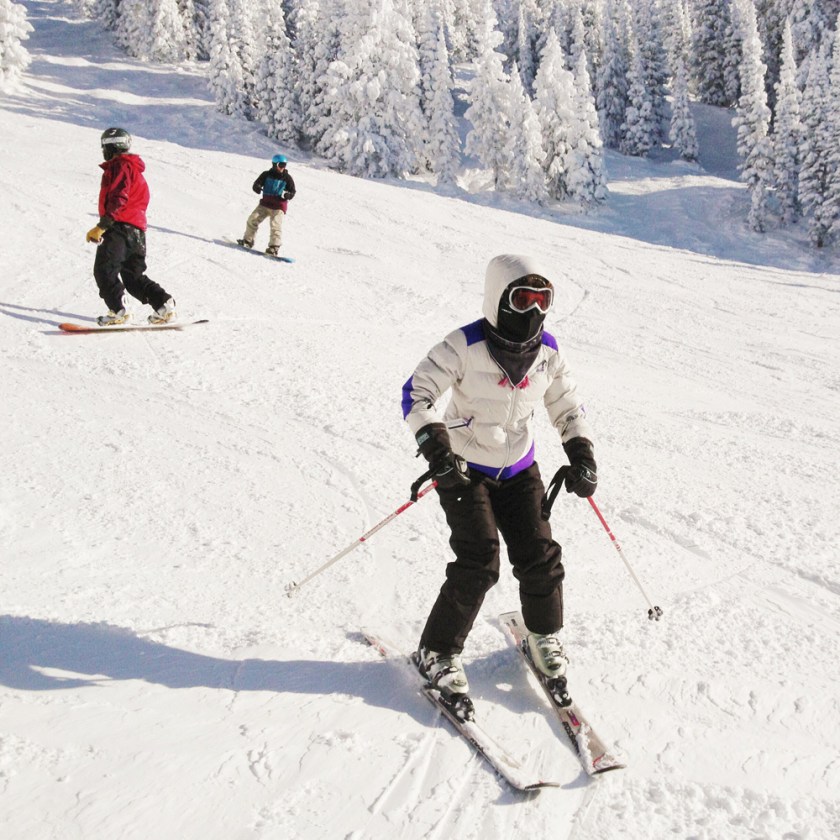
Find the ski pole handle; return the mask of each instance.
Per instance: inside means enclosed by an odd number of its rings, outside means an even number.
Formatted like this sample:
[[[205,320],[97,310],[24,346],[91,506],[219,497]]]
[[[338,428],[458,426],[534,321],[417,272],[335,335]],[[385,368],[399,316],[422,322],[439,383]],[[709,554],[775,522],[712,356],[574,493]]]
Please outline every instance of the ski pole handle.
[[[285,587],[286,592],[288,597],[292,597],[308,582],[348,554],[353,550],[366,541],[374,534],[398,516],[433,489],[437,485],[434,481],[426,487],[418,492],[415,486],[420,484],[429,475],[427,474],[419,478],[412,486],[412,498],[400,507],[362,535],[299,582],[292,582]]]
[[[620,556],[632,578],[648,604],[648,619],[657,621],[662,617],[663,612],[659,606],[654,606],[650,600],[640,582],[626,558],[623,552],[621,545],[618,541],[608,525],[597,505],[592,497],[588,497],[588,501]]]
[[[434,473],[434,469],[430,468],[427,472],[420,476],[416,481],[412,483],[411,488],[410,501],[413,503],[419,499],[422,494],[418,492],[420,487],[427,479],[432,477]],[[424,491],[424,493],[431,489],[431,486],[436,486],[437,482],[433,481],[432,485]]]

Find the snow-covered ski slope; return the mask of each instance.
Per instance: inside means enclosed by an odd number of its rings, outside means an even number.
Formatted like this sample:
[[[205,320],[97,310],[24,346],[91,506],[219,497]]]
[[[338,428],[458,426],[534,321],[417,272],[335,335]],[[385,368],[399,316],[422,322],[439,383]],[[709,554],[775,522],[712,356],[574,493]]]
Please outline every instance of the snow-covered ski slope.
[[[20,92],[0,98],[2,269],[0,276],[0,598],[0,836],[8,838],[224,839],[507,838],[833,838],[840,836],[838,734],[840,435],[840,281],[837,258],[801,246],[801,233],[750,235],[743,228],[746,201],[719,130],[705,135],[704,170],[670,162],[609,158],[612,198],[592,217],[517,205],[491,193],[439,195],[422,182],[372,182],[345,177],[287,148],[298,189],[284,227],[290,267],[219,246],[222,236],[239,236],[256,199],[249,186],[277,148],[254,127],[216,114],[198,72],[125,59],[94,23],[77,20],[71,2],[28,1],[33,61]],[[548,325],[568,350],[598,436],[599,505],[664,618],[656,624],[588,505],[563,493],[552,516],[567,567],[567,641],[574,694],[601,734],[626,755],[628,769],[587,779],[495,618],[519,603],[510,574],[491,592],[464,654],[477,705],[497,740],[563,783],[563,788],[522,795],[506,787],[415,691],[402,670],[362,643],[362,626],[414,645],[449,558],[446,528],[432,493],[289,600],[285,590],[403,503],[422,466],[400,414],[400,387],[427,349],[449,330],[480,316],[484,266],[500,252],[534,253],[554,263],[561,302]],[[182,319],[210,318],[201,330],[92,336],[60,334],[57,323],[101,314],[84,235],[96,220],[100,131],[114,123],[132,130],[151,185],[149,273],[175,295]],[[537,457],[548,477],[565,461],[559,441],[541,420]]]

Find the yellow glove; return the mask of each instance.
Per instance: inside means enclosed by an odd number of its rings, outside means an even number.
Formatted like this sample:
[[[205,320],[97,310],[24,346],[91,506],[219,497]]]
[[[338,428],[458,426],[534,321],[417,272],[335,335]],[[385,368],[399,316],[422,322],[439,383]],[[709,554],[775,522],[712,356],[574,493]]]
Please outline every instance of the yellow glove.
[[[102,237],[106,231],[102,228],[98,226],[94,226],[86,235],[86,242],[93,242],[99,244],[101,241]]]

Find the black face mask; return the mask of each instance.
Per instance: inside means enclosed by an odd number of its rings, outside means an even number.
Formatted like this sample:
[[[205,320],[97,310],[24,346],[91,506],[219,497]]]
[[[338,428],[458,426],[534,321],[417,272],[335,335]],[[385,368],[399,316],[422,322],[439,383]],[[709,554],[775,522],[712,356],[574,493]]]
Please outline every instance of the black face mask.
[[[536,308],[531,309],[524,313],[515,312],[508,304],[507,291],[500,304],[497,319],[497,330],[502,337],[512,342],[523,343],[537,336],[542,329],[546,316]]]

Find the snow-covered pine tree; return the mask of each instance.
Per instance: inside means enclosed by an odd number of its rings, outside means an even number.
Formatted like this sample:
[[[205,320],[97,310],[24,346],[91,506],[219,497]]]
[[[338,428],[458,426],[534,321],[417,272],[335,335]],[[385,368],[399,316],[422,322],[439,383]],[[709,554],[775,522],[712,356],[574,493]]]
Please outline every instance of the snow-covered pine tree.
[[[785,0],[790,4],[789,17],[791,23],[795,57],[798,69],[797,80],[800,89],[804,88],[809,70],[810,57],[815,56],[824,42],[824,35],[831,35],[831,26],[837,15],[837,9],[830,10],[830,0]],[[830,50],[827,57],[830,61]]]
[[[546,43],[549,30],[554,31],[564,56],[570,54],[572,47],[571,43],[572,17],[576,7],[570,0],[553,0],[545,13]],[[545,45],[538,56],[538,66],[542,61]]]
[[[772,181],[772,151],[768,135],[771,116],[765,86],[766,67],[762,58],[762,45],[759,37],[753,0],[733,0],[734,21],[741,37],[743,61],[741,67],[741,93],[733,123],[737,130],[738,152],[741,159],[741,176],[750,194],[751,206],[748,218],[750,226],[754,231],[761,232],[765,230],[768,213],[768,188]]]
[[[779,81],[783,47],[783,35],[785,26],[788,20],[792,0],[755,0],[756,12],[760,36],[764,47],[764,58],[767,70],[768,103],[774,115],[776,104],[776,89]]]
[[[299,141],[298,128],[301,121],[297,111],[297,102],[295,91],[297,77],[293,54],[287,32],[282,0],[264,0],[265,23],[263,27],[265,46],[257,66],[255,78],[255,89],[257,104],[257,114],[260,121],[266,125],[268,136],[285,143],[295,144]]]
[[[229,11],[229,19],[228,30],[231,49],[241,68],[241,105],[243,116],[250,120],[255,119],[257,115],[256,94],[256,84],[255,80],[259,54],[263,46],[261,38],[257,38],[257,29],[254,24],[254,14],[258,11],[249,0],[227,0]]]
[[[506,188],[511,164],[510,149],[509,79],[503,68],[504,56],[496,50],[503,38],[496,28],[496,19],[489,0],[487,0],[483,31],[479,32],[479,54],[469,92],[469,105],[464,116],[472,127],[467,135],[465,148],[467,155],[474,155],[487,167],[492,170],[495,189],[500,190]]]
[[[774,164],[774,186],[779,205],[780,218],[783,224],[791,224],[801,216],[801,205],[799,199],[799,171],[801,163],[800,156],[803,139],[803,127],[800,115],[800,92],[796,84],[796,70],[791,26],[789,20],[784,27],[779,80],[776,84],[776,104],[772,136]]]
[[[454,110],[454,102],[452,94],[452,75],[442,16],[432,16],[437,27],[435,55],[426,64],[422,81],[424,101],[423,109],[427,127],[426,135],[427,139],[423,153],[429,170],[436,173],[438,186],[455,184],[460,160],[460,142]]]
[[[660,7],[655,0],[636,0],[633,30],[635,37],[635,44],[641,58],[646,98],[650,103],[652,119],[652,139],[655,144],[664,137],[667,108],[666,103],[666,86],[670,74],[665,46],[663,29],[664,23]]]
[[[27,40],[33,28],[27,19],[25,7],[10,0],[0,0],[0,90],[11,90],[19,84],[21,76],[31,62],[31,56],[21,42]]]
[[[631,58],[629,76],[628,101],[624,122],[621,127],[620,151],[626,155],[645,157],[655,144],[656,131],[654,110],[645,81],[645,72],[642,54],[634,35],[631,35]]]
[[[597,68],[601,66],[601,56],[604,7],[603,0],[577,0],[575,15],[579,15],[582,20],[583,38],[578,37],[578,22],[573,23],[572,37],[568,54],[570,58],[570,68],[577,67],[581,48],[587,53],[589,78],[594,81]]]
[[[831,96],[828,65],[828,46],[827,41],[809,57],[808,74],[802,100],[802,118],[804,126],[799,181],[799,193],[802,206],[808,221],[809,238],[815,247],[822,247],[828,244],[832,228],[835,222],[834,209],[829,199],[830,180],[835,164],[833,157],[835,140],[832,130]]]
[[[116,41],[128,54],[146,60],[161,62],[177,62],[185,60],[188,56],[187,36],[184,19],[177,0],[121,0],[116,9],[117,16],[115,29]]]
[[[116,30],[120,0],[90,0],[86,4],[87,15],[91,18],[97,20],[108,30]]]
[[[534,19],[533,0],[518,0],[517,33],[515,51],[515,59],[523,86],[529,96],[533,88],[533,83],[536,71],[536,63],[534,55],[534,43],[536,36],[534,28]]]
[[[576,4],[570,8],[570,19],[567,34],[566,45],[561,44],[561,49],[563,49],[563,54],[568,56],[569,67],[574,66],[581,50],[586,50],[586,37],[584,21],[582,11],[580,5]]]
[[[292,43],[296,67],[296,113],[300,124],[296,126],[302,146],[314,149],[328,123],[328,116],[323,107],[325,80],[328,68],[338,54],[339,47],[338,14],[332,14],[331,0],[300,0],[288,19],[290,31],[294,33]]]
[[[543,163],[549,195],[558,200],[565,200],[569,195],[568,175],[569,159],[571,152],[570,135],[577,118],[574,112],[575,100],[575,82],[573,74],[566,67],[566,60],[555,31],[550,29],[535,79],[535,109],[540,122],[544,153]]]
[[[208,84],[221,113],[246,117],[251,112],[245,97],[245,84],[241,62],[238,55],[231,45],[229,12],[227,0],[211,0],[209,11],[210,54],[208,72]]]
[[[151,45],[151,34],[153,17],[158,8],[158,0],[120,0],[116,12],[115,39],[117,44],[130,55],[141,58],[148,58]]]
[[[144,57],[157,62],[177,62],[184,61],[188,56],[188,49],[185,25],[184,19],[178,5],[178,0],[157,0],[151,5],[151,27],[147,52]]]
[[[469,49],[467,33],[467,29],[463,22],[465,0],[441,0],[441,9],[447,41],[447,45],[452,61],[458,62],[468,61],[469,57]]]
[[[730,0],[696,0],[692,44],[693,70],[698,95],[701,101],[707,104],[728,107],[734,104],[735,99],[731,74],[733,60],[731,54],[734,46],[730,10]]]
[[[178,9],[181,19],[184,32],[184,44],[185,58],[191,62],[199,58],[201,49],[199,36],[199,32],[197,26],[197,15],[194,0],[177,0]]]
[[[209,10],[210,0],[192,0],[194,11],[192,19],[192,27],[195,34],[196,60],[205,61],[209,60],[210,54],[210,30],[209,19],[210,15]]]
[[[420,101],[421,109],[426,118],[431,109],[431,101],[433,97],[433,88],[431,80],[438,57],[439,49],[439,36],[443,30],[445,47],[445,33],[440,0],[431,0],[429,2],[421,4],[415,8],[414,27],[416,35],[418,59],[418,65],[420,76]],[[447,63],[449,62],[447,49]]]
[[[553,0],[548,1],[542,11],[542,32],[538,42],[539,46],[538,53],[541,57],[547,40],[548,31],[553,28],[557,36],[563,55],[566,56],[567,70],[576,66],[580,51],[586,51],[589,63],[590,78],[596,78],[596,68],[600,66],[602,27],[602,16],[604,0]]]
[[[623,25],[619,19],[612,0],[607,0],[603,22],[603,42],[601,52],[602,61],[596,75],[596,101],[603,142],[609,148],[618,149],[621,144],[626,111],[629,103],[628,92],[628,70],[629,58],[626,45],[622,37]]]
[[[735,104],[741,95],[741,80],[743,60],[742,47],[742,34],[735,20],[735,5],[739,0],[731,0],[729,20],[729,24],[725,33],[724,66],[724,88],[726,101]],[[754,4],[754,0],[749,1]]]
[[[664,35],[663,41],[666,52],[668,66],[672,69],[672,73],[676,73],[677,61],[681,58],[687,72],[690,71],[690,46],[692,39],[691,19],[685,0],[673,0],[662,5],[662,23]]]
[[[567,168],[567,185],[569,196],[587,210],[605,201],[608,195],[606,174],[604,167],[603,144],[588,69],[587,54],[583,51],[579,54],[574,71],[575,94],[573,112],[576,118],[569,133],[570,151]]]
[[[437,38],[439,26],[442,26],[443,15],[440,6],[440,0],[429,0],[429,2],[415,6],[412,19],[416,38],[421,94],[420,93],[421,108],[425,113],[427,109],[428,93],[426,83],[437,52]]]
[[[530,98],[523,85],[518,68],[514,62],[511,73],[509,89],[510,97],[509,109],[511,124],[510,140],[511,148],[511,161],[508,192],[515,197],[539,203],[545,202],[548,197],[545,175],[541,163],[545,154],[542,145],[540,123]]]
[[[487,22],[485,15],[487,0],[453,0],[456,12],[455,16],[456,27],[463,30],[466,50],[463,61],[473,61],[478,57],[484,29]],[[493,15],[494,24],[498,30],[497,16],[494,10]]]
[[[830,164],[828,176],[828,184],[824,217],[831,220],[829,235],[835,243],[840,236],[840,13],[839,11],[833,35],[832,58],[832,65],[829,78],[829,102]]]
[[[672,83],[672,113],[670,123],[670,139],[674,147],[679,153],[682,159],[688,161],[697,161],[699,152],[695,123],[689,107],[688,76],[684,57],[680,54],[676,59],[676,68]]]
[[[424,137],[424,130],[419,101],[419,75],[415,36],[410,20],[395,8],[393,0],[352,0],[346,4],[341,26],[341,44],[339,57],[329,65],[324,91],[329,123],[319,141],[318,152],[349,174],[368,177],[403,176],[419,168]]]

